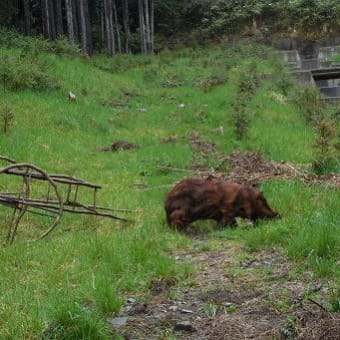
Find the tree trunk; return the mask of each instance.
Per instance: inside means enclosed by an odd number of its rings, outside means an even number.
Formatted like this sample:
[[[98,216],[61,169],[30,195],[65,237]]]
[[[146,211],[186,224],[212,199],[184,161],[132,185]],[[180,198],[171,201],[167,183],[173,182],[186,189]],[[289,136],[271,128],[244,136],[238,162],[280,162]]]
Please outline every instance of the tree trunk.
[[[120,31],[119,26],[117,11],[116,5],[116,1],[114,0],[113,1],[113,7],[114,21],[114,25],[116,32],[117,42],[119,54],[120,53],[122,52],[121,45]]]
[[[66,15],[68,32],[68,36],[71,43],[74,44],[75,40],[74,22],[73,15],[72,0],[65,0],[66,10]]]
[[[41,6],[42,14],[42,23],[43,33],[45,37],[46,38],[50,38],[51,34],[50,26],[50,22],[49,1],[47,0],[42,0],[42,4],[41,2],[42,8]]]
[[[140,25],[141,45],[141,53],[153,53],[154,21],[154,5],[153,0],[138,0],[139,21]]]
[[[30,28],[31,20],[30,5],[30,1],[28,0],[23,0],[23,4],[24,18],[24,30],[26,35],[30,35],[31,31]]]
[[[79,18],[80,8],[79,0],[72,0],[73,21],[73,25],[74,29],[75,40],[79,41],[81,40],[80,33],[80,22]]]
[[[149,0],[144,0],[144,7],[145,25],[145,30],[146,48],[146,52],[149,53],[151,48],[151,32],[149,9]]]
[[[62,11],[62,7],[61,0],[54,0],[55,8],[55,17],[56,35],[57,37],[64,34],[63,23]]]
[[[53,4],[52,0],[42,0],[42,8],[41,6],[42,13],[43,33],[45,37],[49,39],[54,40],[56,36],[55,26],[54,15],[54,11]]]
[[[115,41],[114,32],[113,15],[112,0],[104,0],[104,7],[105,27],[106,32],[107,48],[107,52],[110,57],[113,57],[115,54]]]
[[[55,23],[54,6],[53,1],[56,1],[54,0],[48,0],[49,11],[50,15],[49,18],[50,34],[50,38],[51,40],[55,40],[56,36],[56,27]]]
[[[144,10],[144,6],[143,1],[145,0],[138,0],[139,18],[140,31],[141,47],[141,51],[142,53],[146,53],[147,51],[146,36],[145,31],[145,25]]]
[[[125,53],[129,53],[130,51],[130,37],[129,18],[129,13],[128,4],[128,0],[123,0],[123,22],[125,37]]]
[[[88,0],[84,0],[84,6],[85,16],[86,26],[87,44],[87,53],[90,57],[93,53],[93,47],[92,34],[92,30],[90,17],[88,4]]]
[[[150,0],[151,2],[151,10],[150,14],[151,20],[150,18],[151,24],[150,24],[151,26],[151,51],[153,54],[154,50],[154,0]]]
[[[105,18],[104,5],[102,1],[100,4],[100,50],[102,50],[105,40]]]
[[[83,53],[87,55],[91,55],[92,53],[92,36],[91,32],[90,23],[87,0],[79,0],[79,24],[81,43]]]

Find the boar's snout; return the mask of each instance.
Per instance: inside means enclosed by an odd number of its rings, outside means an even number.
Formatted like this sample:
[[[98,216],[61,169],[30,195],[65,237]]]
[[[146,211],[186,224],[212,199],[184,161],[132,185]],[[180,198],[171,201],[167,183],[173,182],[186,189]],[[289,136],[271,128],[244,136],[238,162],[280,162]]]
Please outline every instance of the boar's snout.
[[[269,218],[271,219],[278,218],[280,217],[278,213],[269,206],[267,202],[262,193],[260,193],[260,196],[259,196],[257,201],[258,209],[259,216],[262,218]]]
[[[274,211],[273,218],[277,219],[281,219],[281,216],[278,212]]]

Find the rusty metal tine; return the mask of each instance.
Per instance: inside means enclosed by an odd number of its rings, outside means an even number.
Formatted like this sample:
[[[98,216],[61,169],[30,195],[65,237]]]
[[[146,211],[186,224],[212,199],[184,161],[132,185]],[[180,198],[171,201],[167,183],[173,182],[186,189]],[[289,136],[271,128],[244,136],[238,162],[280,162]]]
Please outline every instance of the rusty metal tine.
[[[72,190],[71,186],[72,186],[69,182],[68,186],[68,190],[67,195],[66,202],[69,202],[70,198],[70,195]]]
[[[74,198],[74,203],[78,202],[77,201],[77,198],[79,186],[78,183],[76,186]],[[73,206],[73,210],[75,210],[75,206]]]
[[[18,208],[14,208],[10,224],[8,231],[6,240],[6,244],[8,244],[10,239],[11,239],[12,229],[13,224],[14,222],[15,216],[17,209]]]
[[[96,200],[97,192],[97,188],[95,188],[94,190],[93,197],[94,195],[93,201],[93,205],[95,209],[96,207]]]
[[[48,181],[47,195],[47,202],[49,202],[50,198],[50,184]]]
[[[16,220],[15,226],[11,236],[10,243],[13,243],[14,239],[15,236],[19,225],[19,223],[21,219],[25,213],[27,209],[27,208],[25,205],[23,209],[22,208]]]

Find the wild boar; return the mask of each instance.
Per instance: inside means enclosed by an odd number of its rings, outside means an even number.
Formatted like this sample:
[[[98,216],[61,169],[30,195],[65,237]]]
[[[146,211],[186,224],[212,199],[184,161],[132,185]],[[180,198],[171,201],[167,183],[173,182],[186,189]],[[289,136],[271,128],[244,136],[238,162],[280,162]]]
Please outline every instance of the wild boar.
[[[237,183],[226,181],[212,177],[205,179],[185,179],[180,182],[166,195],[165,206],[166,215],[168,224],[182,230],[186,228],[192,222],[203,219],[211,219],[217,221],[220,226],[230,225],[235,227],[236,223],[235,217],[240,217],[249,219],[253,221],[264,218],[273,218],[278,217],[278,213],[270,208],[262,192],[255,187],[242,185]]]

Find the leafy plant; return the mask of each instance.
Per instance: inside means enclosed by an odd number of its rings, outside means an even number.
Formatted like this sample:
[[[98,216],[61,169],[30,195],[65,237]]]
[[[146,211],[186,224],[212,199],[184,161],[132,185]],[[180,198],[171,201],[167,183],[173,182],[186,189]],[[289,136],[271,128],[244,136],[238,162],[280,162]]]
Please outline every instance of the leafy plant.
[[[330,303],[332,312],[340,312],[340,287],[338,286],[339,287],[334,287],[330,289]]]
[[[218,311],[218,306],[212,302],[208,302],[203,305],[203,310],[207,316],[211,317],[215,317]]]
[[[7,88],[11,90],[28,89],[54,89],[58,87],[58,81],[49,75],[49,66],[47,62],[30,54],[24,55],[15,55],[8,53],[3,53],[0,57],[0,79],[4,79]]]
[[[53,53],[54,51],[57,55],[64,56],[73,57],[80,56],[81,54],[81,50],[77,44],[73,43],[73,44],[69,42],[69,41],[66,37],[62,36],[55,40],[53,44]]]
[[[321,93],[317,88],[310,86],[306,86],[299,88],[293,97],[293,101],[305,118],[307,122],[313,124],[313,122],[323,115],[323,106],[321,98]]]
[[[7,105],[1,105],[0,108],[0,114],[2,126],[2,130],[4,134],[7,134],[13,122],[15,115],[14,117],[14,113],[11,108]]]
[[[252,115],[251,111],[249,106],[251,101],[254,96],[256,91],[260,84],[260,78],[258,68],[257,70],[256,60],[252,60],[245,70],[239,74],[236,84],[236,90],[235,97],[234,101],[232,105],[233,109],[232,118],[236,139],[241,140],[247,136]]]
[[[280,329],[280,333],[284,336],[284,338],[288,340],[290,339],[294,340],[297,333],[297,318],[294,316],[287,316],[285,319],[285,326]]]
[[[326,173],[331,171],[336,168],[340,153],[336,146],[335,138],[337,137],[336,122],[326,116],[319,116],[317,120],[314,121],[315,128],[317,135],[316,140],[314,145],[315,149],[315,159],[312,164],[313,168],[316,173]]]

